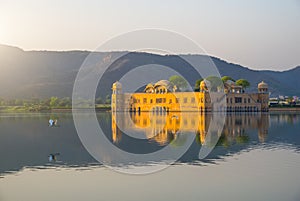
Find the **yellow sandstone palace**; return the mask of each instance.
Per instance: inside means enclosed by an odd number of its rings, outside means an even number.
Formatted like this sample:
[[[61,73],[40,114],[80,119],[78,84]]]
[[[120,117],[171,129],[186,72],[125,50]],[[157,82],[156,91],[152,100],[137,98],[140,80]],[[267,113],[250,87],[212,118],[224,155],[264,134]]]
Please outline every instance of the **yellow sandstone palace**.
[[[145,87],[144,92],[140,93],[122,93],[122,84],[118,81],[113,84],[112,89],[113,92],[111,102],[112,111],[146,112],[152,111],[153,112],[181,112],[188,111],[211,112],[219,111],[236,112],[266,112],[269,110],[268,105],[269,98],[268,85],[262,81],[262,82],[258,84],[258,93],[245,93],[241,86],[236,85],[236,83],[229,80],[224,83],[224,88],[222,91],[214,92],[209,91],[207,85],[209,85],[209,81],[205,80],[200,83],[200,92],[177,92],[177,87],[166,80],[160,80],[154,84],[150,83]]]

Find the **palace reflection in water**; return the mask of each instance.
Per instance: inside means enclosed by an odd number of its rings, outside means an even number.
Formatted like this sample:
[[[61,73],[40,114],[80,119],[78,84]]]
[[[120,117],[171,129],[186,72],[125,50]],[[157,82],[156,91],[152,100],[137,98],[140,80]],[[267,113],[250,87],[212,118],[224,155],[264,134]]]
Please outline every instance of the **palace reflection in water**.
[[[52,164],[59,165],[59,164],[70,167],[74,166],[78,167],[98,163],[86,150],[79,139],[70,113],[59,113],[55,114],[59,119],[61,126],[56,128],[52,128],[47,125],[50,114],[4,114],[0,115],[1,134],[0,147],[0,159],[6,163],[1,163],[0,170],[0,175],[14,171],[18,171],[25,167],[35,167],[48,166]],[[154,114],[141,112],[141,114],[125,117],[123,113],[114,113],[102,112],[97,114],[98,121],[108,140],[121,149],[133,153],[148,153],[157,151],[167,144],[171,144],[174,149],[182,145],[188,136],[195,135],[194,142],[189,149],[178,161],[184,163],[191,163],[199,161],[198,155],[203,143],[209,142],[209,137],[210,124],[215,123],[214,113],[207,113],[200,115],[196,113],[168,113]],[[225,120],[224,126],[220,133],[215,133],[219,136],[217,146],[206,159],[213,160],[224,157],[228,154],[232,154],[254,149],[279,147],[282,149],[291,149],[300,150],[300,114],[264,113],[227,113]],[[60,153],[58,161],[49,163],[49,153]],[[91,118],[88,113],[82,113],[82,119],[87,119]],[[142,140],[137,140],[132,135],[135,131]]]
[[[134,132],[138,132],[150,141],[154,141],[160,145],[168,144],[177,138],[179,134],[186,133],[195,133],[196,139],[202,144],[204,144],[211,124],[213,120],[213,113],[179,112],[164,112],[158,113],[148,112],[134,113],[112,112],[112,139],[114,143],[118,143],[121,141],[123,133]],[[219,141],[221,143],[227,141],[224,145],[235,142],[240,143],[247,142],[248,138],[246,130],[256,129],[259,142],[265,142],[268,134],[269,122],[269,114],[263,113],[228,113],[224,116],[225,120],[223,130],[218,133]]]

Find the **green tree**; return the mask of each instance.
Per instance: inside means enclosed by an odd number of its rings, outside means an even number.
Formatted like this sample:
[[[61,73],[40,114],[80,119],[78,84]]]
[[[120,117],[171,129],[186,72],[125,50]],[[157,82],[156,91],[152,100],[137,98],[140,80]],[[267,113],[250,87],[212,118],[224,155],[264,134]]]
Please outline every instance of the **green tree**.
[[[25,107],[29,107],[30,104],[28,100],[23,100],[23,106]]]
[[[202,77],[201,79],[196,80],[194,88],[195,93],[196,92],[200,91],[200,85],[201,81],[203,81]]]
[[[223,83],[221,79],[222,78],[220,78],[216,76],[210,76],[205,79],[208,80],[210,83],[210,90],[213,91],[217,91],[219,87],[222,87]]]
[[[42,106],[49,107],[50,105],[51,98],[48,98],[43,100],[42,99],[41,104]]]
[[[221,78],[223,82],[224,83],[229,80],[233,81],[234,83],[235,81],[232,77],[228,76],[224,76]]]
[[[188,84],[185,79],[180,76],[176,75],[174,75],[170,77],[169,80],[172,84],[177,86],[180,90],[185,90],[187,88]]]
[[[291,105],[292,104],[294,100],[293,97],[289,96],[286,100],[287,100],[287,102]]]
[[[65,97],[61,99],[59,99],[58,105],[62,107],[70,107],[71,105],[71,99],[69,97]]]
[[[50,100],[50,107],[54,107],[58,105],[59,101],[58,97],[51,97]]]
[[[244,89],[250,86],[250,84],[247,80],[243,79],[240,79],[236,81],[236,84],[240,86],[242,86],[243,90]]]

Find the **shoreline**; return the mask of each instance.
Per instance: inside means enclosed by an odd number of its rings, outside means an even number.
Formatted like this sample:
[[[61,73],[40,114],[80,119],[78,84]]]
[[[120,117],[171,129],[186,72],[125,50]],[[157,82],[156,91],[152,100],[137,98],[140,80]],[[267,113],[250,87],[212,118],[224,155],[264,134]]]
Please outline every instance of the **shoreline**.
[[[23,109],[21,110],[0,110],[0,113],[34,113],[53,112],[72,112],[72,108],[52,108],[54,109],[35,111],[28,111]],[[296,113],[300,112],[300,107],[281,107],[283,108],[277,107],[270,107],[269,109],[269,113],[278,112],[282,113],[285,112],[291,113],[292,112],[296,112]],[[111,111],[111,107],[98,107],[100,108],[95,108],[96,113],[97,112],[109,112]],[[77,108],[76,111],[93,110],[94,108]]]
[[[269,112],[300,112],[300,107],[295,107],[283,108],[275,107],[271,107],[270,109],[269,107]]]
[[[60,112],[72,112],[72,108],[62,108],[42,109],[36,109],[34,110],[26,108],[22,106],[7,106],[5,107],[0,107],[0,113],[43,113]],[[93,110],[94,110],[95,108],[96,112],[107,111],[111,111],[111,107],[110,106],[106,106],[106,107],[86,108],[76,108],[76,111]]]
[[[55,108],[48,111],[52,112],[72,112],[72,108]],[[95,107],[95,111],[98,112],[106,112],[111,111],[111,108],[109,107],[105,107],[103,108],[96,108]],[[77,108],[76,111],[92,110],[94,109],[94,108]]]

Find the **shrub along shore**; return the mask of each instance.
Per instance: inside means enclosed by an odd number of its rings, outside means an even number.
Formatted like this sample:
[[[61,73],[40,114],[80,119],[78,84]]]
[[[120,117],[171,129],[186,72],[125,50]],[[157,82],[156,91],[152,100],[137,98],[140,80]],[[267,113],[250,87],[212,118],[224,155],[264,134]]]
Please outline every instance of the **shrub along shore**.
[[[71,111],[72,109],[72,102],[71,98],[67,97],[62,98],[54,97],[50,97],[52,98],[40,99],[36,98],[28,99],[6,99],[0,98],[0,112],[32,112],[63,111]],[[81,109],[91,109],[95,108],[97,110],[110,110],[110,98],[108,95],[104,101],[100,98],[98,98],[94,101],[88,100],[83,100],[83,99],[78,102],[78,108]]]

